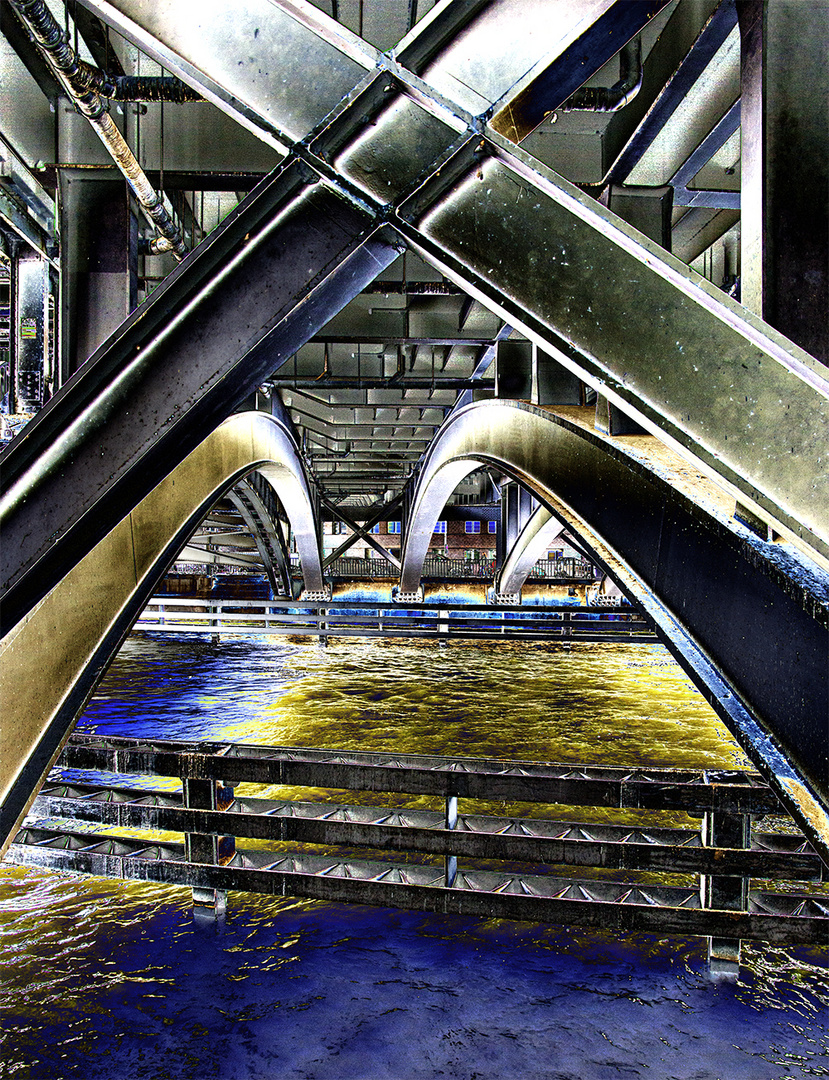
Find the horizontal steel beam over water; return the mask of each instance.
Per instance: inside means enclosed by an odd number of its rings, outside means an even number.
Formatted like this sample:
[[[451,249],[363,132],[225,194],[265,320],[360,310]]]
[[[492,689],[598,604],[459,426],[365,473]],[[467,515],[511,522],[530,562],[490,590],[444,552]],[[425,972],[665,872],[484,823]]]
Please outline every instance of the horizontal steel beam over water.
[[[465,798],[588,805],[618,808],[680,810],[690,813],[721,812],[760,814],[778,811],[778,798],[757,774],[663,769],[630,769],[422,755],[345,752],[218,743],[185,744],[155,740],[142,744],[130,739],[74,735],[58,759],[58,767],[124,774],[156,775],[276,785],[324,787],[334,789],[395,792]]]
[[[235,854],[229,864],[217,866],[184,862],[184,845],[141,841],[131,837],[102,837],[56,828],[23,829],[10,850],[13,862],[133,881],[149,881],[209,890],[231,890],[451,914],[596,927],[609,931],[711,936],[788,943],[823,944],[829,931],[829,901],[800,893],[750,892],[751,912],[742,912],[700,908],[699,886],[684,889],[512,873],[460,870],[452,887],[445,887],[443,869],[377,861],[338,860],[336,856],[295,856],[253,851]]]
[[[224,904],[227,889],[500,918],[526,919],[629,931],[713,935],[739,951],[739,938],[786,942],[821,942],[829,929],[829,898],[818,884],[809,893],[792,888],[791,881],[821,882],[829,870],[801,836],[742,826],[743,847],[709,843],[708,823],[729,814],[748,824],[749,815],[780,812],[774,795],[753,773],[617,769],[466,758],[338,752],[224,744],[137,743],[132,740],[74,736],[59,761],[62,768],[180,776],[181,793],[108,783],[53,778],[11,847],[11,859],[27,865],[191,886],[196,903]],[[240,781],[438,795],[445,799],[445,812],[384,806],[235,797],[234,786]],[[458,813],[458,797],[642,809],[637,826]],[[666,827],[658,813],[679,807],[702,816],[701,829]],[[184,842],[135,837],[136,828],[184,834]],[[667,885],[652,874],[699,874],[698,882]],[[786,881],[784,892],[748,887],[748,879]],[[571,877],[566,868],[598,868],[602,877]],[[258,840],[254,849],[236,849],[236,836]],[[608,880],[606,872],[626,871],[626,881]],[[283,849],[291,841],[304,846],[294,852]],[[727,891],[741,881],[735,898]],[[319,845],[342,850],[319,852]]]
[[[33,805],[30,816],[34,820],[63,818],[121,828],[206,833],[267,840],[364,847],[374,849],[573,866],[749,876],[756,878],[820,881],[829,871],[800,835],[773,833],[755,834],[755,847],[746,850],[702,846],[700,833],[688,829],[602,825],[530,818],[524,819],[459,814],[454,828],[445,828],[446,814],[421,810],[393,810],[385,807],[234,797],[222,811],[185,808],[181,794],[69,783],[47,784]]]

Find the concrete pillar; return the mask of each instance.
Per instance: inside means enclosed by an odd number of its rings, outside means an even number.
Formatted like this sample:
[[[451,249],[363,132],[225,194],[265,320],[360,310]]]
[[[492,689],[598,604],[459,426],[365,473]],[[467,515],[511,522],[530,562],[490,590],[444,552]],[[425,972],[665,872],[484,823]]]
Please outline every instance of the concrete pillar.
[[[62,232],[61,266],[63,279],[61,382],[72,375],[137,305],[137,220],[131,211],[126,183],[113,169],[60,169],[60,189]]]
[[[829,364],[829,107],[829,65],[826,58],[829,39],[829,2],[825,0],[739,0],[737,5],[741,37],[742,194],[741,199],[741,302],[822,362]]]

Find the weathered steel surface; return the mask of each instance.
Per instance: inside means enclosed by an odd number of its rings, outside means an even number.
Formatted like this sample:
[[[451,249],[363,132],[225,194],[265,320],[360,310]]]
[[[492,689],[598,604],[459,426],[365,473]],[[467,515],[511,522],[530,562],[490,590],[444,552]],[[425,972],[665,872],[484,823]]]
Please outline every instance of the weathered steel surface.
[[[177,553],[211,505],[232,484],[256,467],[280,493],[289,514],[310,588],[322,583],[321,558],[307,478],[292,440],[280,423],[262,413],[238,414],[219,426],[60,582],[45,599],[0,642],[0,695],[3,701],[2,752],[0,756],[0,844],[7,839],[69,731],[74,718]]]
[[[780,525],[829,556],[829,495],[825,471],[814,464],[826,453],[828,385],[821,366],[689,270],[492,131],[485,138],[471,116],[496,100],[506,109],[523,89],[522,82],[563,61],[572,45],[557,5],[545,5],[544,18],[560,18],[553,32],[557,51],[513,30],[534,5],[473,5],[442,29],[427,23],[399,51],[398,67],[307,6],[283,0],[281,7],[301,26],[304,50],[336,48],[336,70],[356,59],[365,70],[382,69],[321,133],[304,158],[330,182],[361,193],[377,205],[393,204],[398,214],[392,218],[411,242],[459,283],[650,428],[671,437]],[[178,52],[200,47],[207,67],[217,46],[209,37],[197,47],[191,30],[168,6],[154,22],[152,35],[141,29],[147,14],[132,0],[119,0],[117,5],[99,3],[103,17],[112,19],[115,6],[120,27],[173,64]],[[586,2],[562,8],[576,35],[607,15],[619,16],[623,6]],[[240,84],[234,92],[264,117],[261,98]],[[290,49],[269,61],[290,80],[293,60]],[[434,174],[408,204],[403,196],[417,176]],[[474,77],[466,68],[474,55]]]
[[[228,888],[429,910],[631,929],[780,941],[820,941],[829,925],[829,898],[821,893],[748,893],[746,876],[819,881],[827,870],[800,836],[756,832],[745,837],[747,850],[708,844],[703,830],[652,827],[653,814],[643,813],[637,827],[458,814],[458,796],[662,810],[683,807],[707,821],[711,813],[759,813],[780,808],[755,773],[620,769],[469,758],[339,752],[215,743],[155,742],[75,736],[60,761],[70,768],[180,776],[182,793],[55,779],[39,799],[10,851],[15,862],[81,872],[188,885],[212,902]],[[237,797],[233,789],[240,781],[443,795],[444,812]],[[642,876],[663,873],[700,874],[700,884],[716,872],[741,885],[740,911],[704,901],[700,885],[666,885]],[[184,844],[136,837],[134,830],[148,828],[184,834]],[[565,866],[599,868],[601,878],[560,877]],[[53,820],[74,814],[106,835]],[[255,849],[238,849],[236,835],[259,841]],[[284,843],[315,844],[315,850],[285,851]],[[405,865],[393,862],[397,852],[408,853]],[[354,858],[355,846],[370,857]],[[339,850],[319,853],[319,845]]]
[[[829,922],[828,907],[817,897],[789,894],[754,893],[750,898],[754,911],[742,912],[700,909],[699,889],[624,884],[538,875],[459,870],[453,887],[444,887],[444,869],[375,861],[344,860],[334,856],[287,855],[264,851],[238,852],[227,866],[184,863],[184,845],[148,843],[129,837],[108,838],[66,830],[31,828],[19,833],[11,854],[16,862],[103,876],[223,890],[231,889],[490,918],[504,918],[600,927],[609,931],[693,934],[783,942],[824,943]],[[770,910],[786,914],[758,914]]]
[[[183,777],[207,777],[227,781],[435,795],[643,809],[675,809],[697,814],[711,810],[750,813],[771,813],[779,804],[775,794],[754,774],[710,773],[688,770],[602,768],[482,759],[444,758],[433,756],[338,752],[214,743],[186,745],[158,740],[141,745],[130,739],[100,739],[93,736],[75,736],[58,759],[62,767],[120,773],[139,773]]]
[[[30,815],[34,820],[57,817],[94,822],[122,828],[225,835],[248,838],[365,848],[559,865],[744,876],[820,881],[824,867],[816,853],[793,850],[740,849],[723,845],[704,847],[689,843],[692,835],[678,830],[616,827],[612,840],[591,837],[591,826],[532,819],[462,816],[453,827],[444,827],[444,814],[394,811],[381,807],[337,806],[315,803],[281,803],[268,800],[233,799],[223,810],[186,808],[169,798],[166,805],[152,805],[136,790],[120,792],[116,802],[108,788],[64,793],[45,792],[36,799]]]

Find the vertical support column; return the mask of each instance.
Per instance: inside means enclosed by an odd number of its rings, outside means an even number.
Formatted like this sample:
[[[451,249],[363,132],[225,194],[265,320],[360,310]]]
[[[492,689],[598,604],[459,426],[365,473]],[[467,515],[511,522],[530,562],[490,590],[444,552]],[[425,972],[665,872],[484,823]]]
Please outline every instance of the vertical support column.
[[[671,224],[673,200],[673,190],[670,186],[652,188],[636,186],[609,185],[604,200],[609,208],[625,221],[667,250],[671,251]],[[613,436],[645,434],[644,429],[616,405],[601,395],[597,395],[595,428]]]
[[[703,844],[712,847],[739,848],[743,849],[750,846],[750,833],[751,823],[749,814],[710,812],[703,817],[702,832]],[[725,910],[747,911],[748,899],[748,880],[741,876],[701,875],[701,902],[704,907]],[[716,977],[738,977],[740,961],[740,939],[709,937],[708,942],[709,972]]]
[[[531,401],[533,392],[533,344],[528,341],[511,338],[497,341],[495,345],[495,398]]]
[[[445,810],[445,828],[449,830],[455,830],[457,827],[458,809],[456,796],[447,796]],[[448,889],[454,886],[457,874],[457,857],[453,855],[445,855],[445,885]]]
[[[49,292],[48,263],[27,247],[22,247],[14,264],[16,280],[14,292],[15,306],[14,322],[16,339],[16,357],[14,363],[14,395],[17,412],[30,413],[38,411],[44,403],[45,395],[44,379],[47,357],[47,299]]]
[[[14,368],[16,356],[16,321],[15,317],[16,303],[15,299],[16,285],[16,263],[18,244],[0,232],[0,253],[6,254],[9,260],[9,277],[7,282],[0,282],[0,315],[7,328],[7,332],[0,337],[0,400],[5,399],[5,411],[11,414],[15,412],[14,378]]]
[[[190,863],[213,865],[226,865],[235,855],[235,838],[231,836],[220,836],[215,833],[185,833],[185,859]],[[232,789],[213,779],[183,778],[183,805],[189,809],[214,810],[226,809],[232,801]],[[225,891],[202,886],[192,886],[194,919],[214,919],[222,917],[226,913],[227,895]]]
[[[582,384],[579,377],[559,363],[555,358],[533,344],[532,351],[532,403],[540,406],[563,405],[582,405]]]
[[[113,178],[114,169],[60,169],[60,196],[62,220],[62,242],[61,265],[63,281],[61,319],[62,331],[61,382],[72,375],[111,333],[120,325],[137,303],[137,221],[131,212],[125,181]]]
[[[325,617],[328,609],[325,607],[318,607],[316,611],[318,618],[318,631],[319,629],[318,644],[323,648],[327,647],[329,643],[329,636],[326,634],[327,624]]]
[[[790,0],[739,0],[737,6],[741,37],[741,123],[742,128],[741,203],[741,302],[822,362],[829,364],[829,127],[825,108],[829,95],[829,65],[825,62],[829,35],[829,4]]]
[[[448,609],[441,608],[438,612],[438,627],[439,643],[442,648],[448,646],[449,622],[449,613]]]

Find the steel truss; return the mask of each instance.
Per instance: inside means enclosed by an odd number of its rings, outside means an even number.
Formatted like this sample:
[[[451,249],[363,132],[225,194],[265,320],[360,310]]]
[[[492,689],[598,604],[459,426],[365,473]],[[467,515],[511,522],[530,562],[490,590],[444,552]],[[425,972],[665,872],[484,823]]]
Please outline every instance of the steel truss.
[[[825,939],[829,901],[822,891],[776,891],[767,886],[776,879],[819,882],[825,867],[801,837],[753,829],[746,849],[706,843],[706,830],[660,826],[653,812],[675,810],[720,820],[775,812],[778,801],[756,774],[582,767],[480,759],[358,753],[217,744],[148,743],[73,737],[58,764],[65,769],[181,776],[181,793],[55,778],[38,799],[29,822],[16,837],[11,857],[24,864],[192,886],[196,902],[224,905],[224,890],[231,889],[484,916],[570,923],[621,930],[716,935],[739,957],[739,938],[816,943]],[[446,812],[238,797],[233,788],[240,782],[427,794],[446,799]],[[459,797],[636,809],[644,814],[637,826],[458,813]],[[123,830],[151,829],[185,833],[184,842],[141,839]],[[667,884],[647,876],[663,872],[702,875],[696,884]],[[285,842],[342,847],[342,853],[284,849]],[[236,850],[235,836],[281,845]],[[567,868],[599,868],[595,877],[573,877]],[[729,883],[743,878],[738,901],[727,899]],[[413,853],[401,864],[394,853]],[[764,882],[748,889],[748,877]],[[354,858],[355,846],[369,856]],[[54,818],[76,819],[60,825]]]

